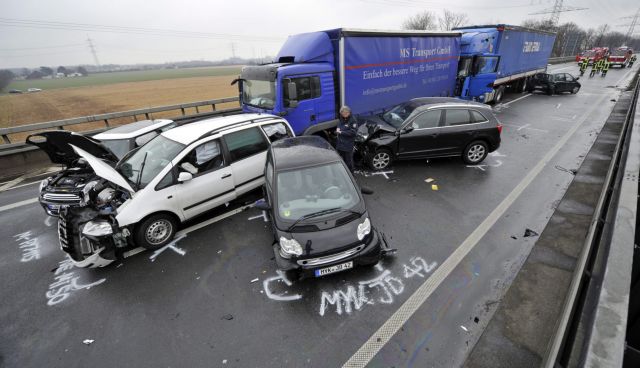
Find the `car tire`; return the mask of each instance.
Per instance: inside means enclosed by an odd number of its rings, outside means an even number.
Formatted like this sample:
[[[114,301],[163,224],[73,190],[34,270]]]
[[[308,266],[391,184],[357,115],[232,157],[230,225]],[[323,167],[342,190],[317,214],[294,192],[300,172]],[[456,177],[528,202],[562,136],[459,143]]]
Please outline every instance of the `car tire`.
[[[578,86],[574,87],[573,88],[571,92],[573,94],[577,94],[580,89],[580,87],[576,87]]]
[[[393,161],[393,157],[391,151],[382,147],[381,149],[376,150],[374,154],[369,157],[368,164],[371,169],[376,170],[383,170],[391,166]]]
[[[134,239],[137,245],[149,250],[156,250],[171,242],[175,235],[177,228],[177,222],[172,215],[163,213],[150,216],[136,226],[134,237]]]
[[[462,158],[465,163],[471,165],[476,165],[480,163],[487,157],[488,153],[488,145],[483,141],[473,141],[468,145],[463,152]]]

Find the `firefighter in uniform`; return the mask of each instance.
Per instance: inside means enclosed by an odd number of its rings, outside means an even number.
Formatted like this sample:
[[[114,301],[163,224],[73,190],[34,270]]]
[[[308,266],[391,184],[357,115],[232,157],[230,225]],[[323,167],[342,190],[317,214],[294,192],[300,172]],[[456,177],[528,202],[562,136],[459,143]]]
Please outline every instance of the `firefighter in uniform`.
[[[592,66],[592,68],[589,76],[590,78],[594,76],[596,74],[597,70],[597,64],[594,60],[591,66]]]
[[[583,59],[582,59],[579,66],[580,68],[580,75],[583,76],[588,66],[588,60],[589,59],[585,58]]]
[[[629,68],[631,68],[636,60],[636,54],[632,54],[632,56],[630,58],[628,65]]]
[[[599,73],[601,72],[604,66],[604,58],[602,58],[598,60],[596,64],[596,72]]]
[[[603,59],[602,69],[601,76],[601,77],[605,77],[608,71],[610,66],[610,61],[607,59],[609,58],[607,58]]]

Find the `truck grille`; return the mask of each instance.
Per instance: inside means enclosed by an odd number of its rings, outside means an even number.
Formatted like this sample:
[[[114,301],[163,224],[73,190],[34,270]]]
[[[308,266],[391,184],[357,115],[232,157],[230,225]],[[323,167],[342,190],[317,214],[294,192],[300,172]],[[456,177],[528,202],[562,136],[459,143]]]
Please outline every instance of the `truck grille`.
[[[44,193],[43,196],[43,200],[47,201],[68,204],[76,204],[76,205],[80,203],[80,199],[79,195],[75,194],[57,193]]]

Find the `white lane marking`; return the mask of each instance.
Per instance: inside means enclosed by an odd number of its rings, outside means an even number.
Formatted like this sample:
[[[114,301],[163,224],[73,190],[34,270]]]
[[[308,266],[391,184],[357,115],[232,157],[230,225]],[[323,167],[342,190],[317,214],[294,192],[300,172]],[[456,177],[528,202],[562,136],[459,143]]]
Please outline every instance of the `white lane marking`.
[[[558,109],[560,108],[562,104],[560,103],[558,103],[555,108]]]
[[[261,215],[253,216],[248,218],[248,220],[254,220],[260,218],[261,218],[265,221],[263,222],[267,222],[269,221],[267,215],[266,211],[263,210]]]
[[[38,198],[31,198],[33,199],[29,199],[18,202],[3,206],[0,207],[0,212],[4,212],[5,211],[23,206],[30,205],[30,204],[38,202]]]
[[[526,124],[522,126],[521,125],[518,129],[517,127],[517,131],[519,131],[526,128],[530,126],[532,124]]]
[[[33,185],[36,184],[38,184],[42,181],[37,181],[35,182],[34,182],[23,184],[13,186],[9,188],[3,189],[0,190],[0,192],[2,192],[6,191],[20,188]]]
[[[205,221],[179,231],[175,235],[176,239],[186,236],[189,233],[207,226],[216,222],[220,221],[254,206],[252,205],[247,205]],[[124,253],[122,258],[127,258],[145,251],[145,248],[141,247],[138,247]]]
[[[182,235],[175,237],[170,243],[155,251],[149,258],[152,262],[162,253],[167,249],[171,249],[175,252],[182,256],[186,254],[185,250],[176,246],[177,243],[182,239],[186,237],[186,235]]]
[[[479,242],[533,181],[587,119],[601,104],[609,96],[605,93],[557,143],[528,173],[522,180],[505,198],[435,271],[369,339],[355,353],[342,367],[365,367],[371,360],[393,336],[409,319]]]
[[[502,106],[508,106],[508,105],[523,99],[532,95],[533,94],[529,93],[525,95],[516,99],[502,104]]]
[[[0,192],[10,189],[16,185],[24,181],[24,178],[20,177],[17,178],[12,180],[4,183],[0,186]]]

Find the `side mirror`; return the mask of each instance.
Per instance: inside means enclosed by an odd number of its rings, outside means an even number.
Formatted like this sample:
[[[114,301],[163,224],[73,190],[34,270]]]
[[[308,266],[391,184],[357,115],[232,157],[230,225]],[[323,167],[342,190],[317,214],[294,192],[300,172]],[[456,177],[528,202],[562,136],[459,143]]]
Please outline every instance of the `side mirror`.
[[[256,208],[261,210],[266,211],[270,210],[271,208],[267,202],[263,199],[256,202],[255,205]]]
[[[369,195],[374,194],[374,192],[371,188],[362,186],[361,189],[360,188],[362,194]]]
[[[290,100],[297,100],[297,87],[295,83],[289,81],[287,84],[288,92],[288,96]]]
[[[575,77],[575,79],[576,81],[580,79],[580,77]]]
[[[193,176],[191,173],[185,172],[180,172],[178,178],[178,182],[181,183],[186,182],[192,180]]]
[[[414,129],[413,125],[409,125],[400,130],[400,134],[404,134],[412,132],[415,128]]]

